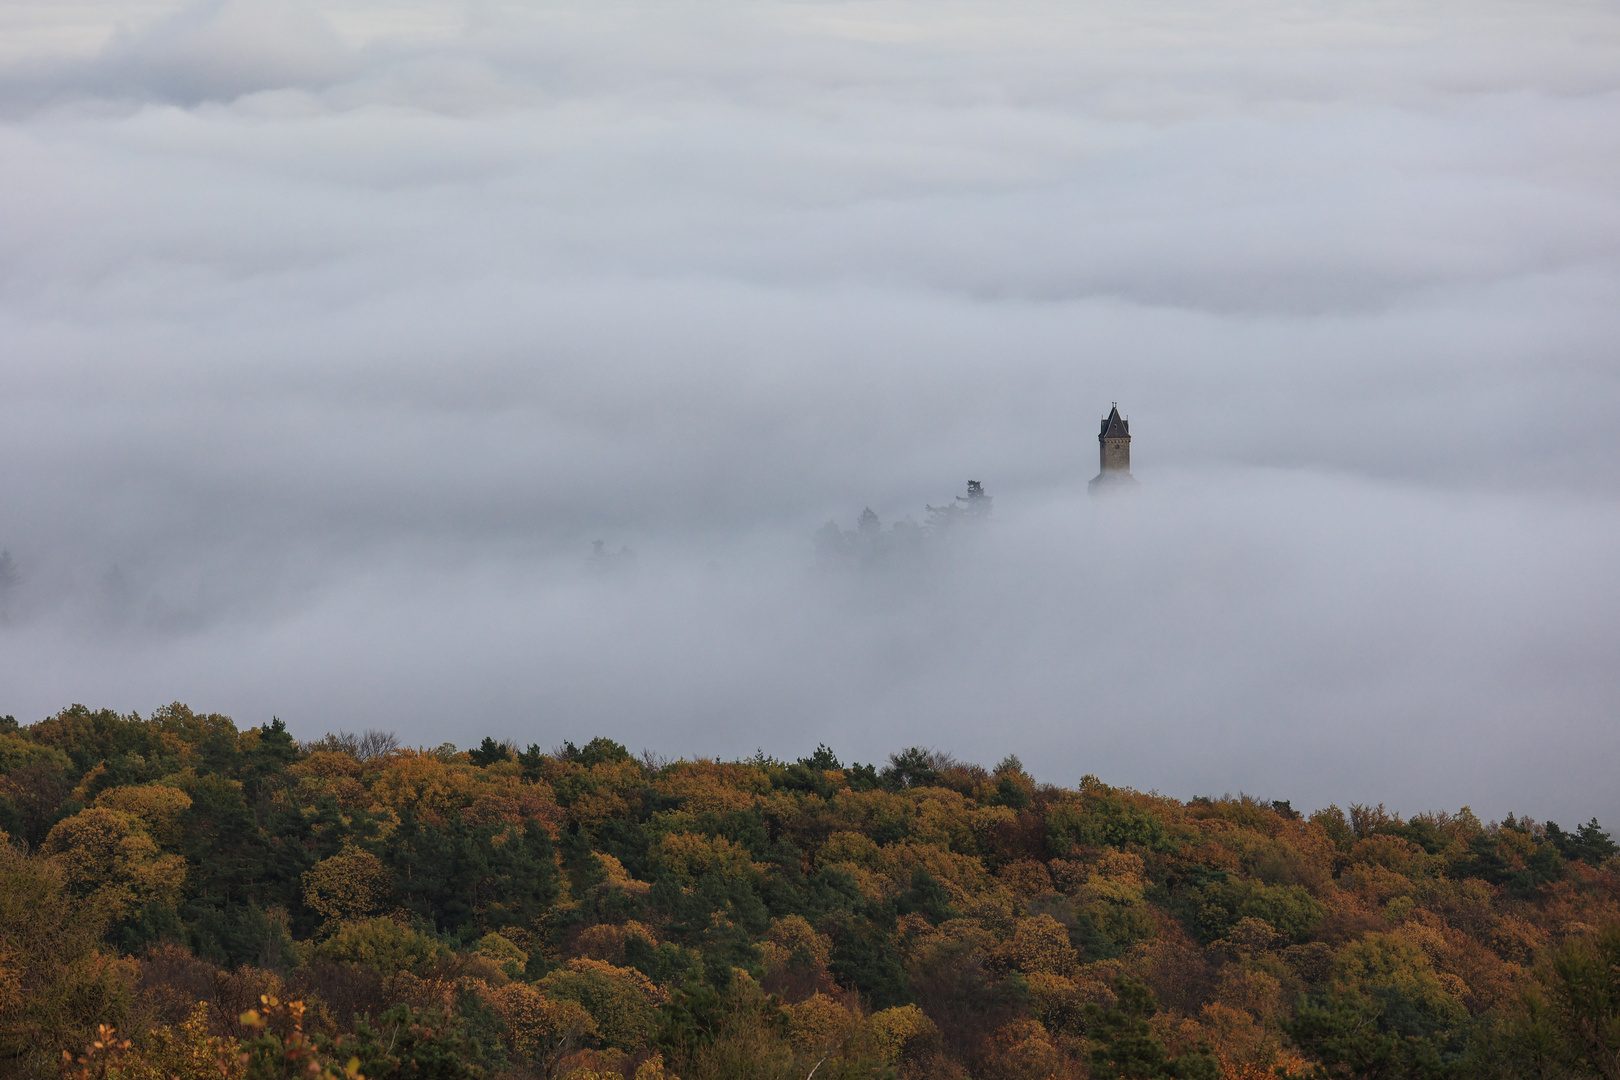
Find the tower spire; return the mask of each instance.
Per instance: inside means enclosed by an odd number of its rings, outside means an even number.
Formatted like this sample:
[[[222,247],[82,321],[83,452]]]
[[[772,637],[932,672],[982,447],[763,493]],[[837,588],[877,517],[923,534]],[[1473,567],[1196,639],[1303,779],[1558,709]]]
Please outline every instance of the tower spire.
[[[1103,418],[1098,438],[1100,470],[1098,476],[1091,481],[1089,487],[1094,495],[1100,488],[1121,485],[1133,485],[1137,482],[1130,472],[1130,434],[1128,421],[1120,415],[1117,402],[1113,402],[1110,412]]]

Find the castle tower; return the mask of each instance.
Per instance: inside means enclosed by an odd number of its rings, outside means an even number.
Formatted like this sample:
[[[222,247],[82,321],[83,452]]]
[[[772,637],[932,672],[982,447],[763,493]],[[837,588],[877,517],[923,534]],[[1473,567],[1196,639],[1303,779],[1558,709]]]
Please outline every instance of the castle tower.
[[[1130,472],[1130,440],[1128,421],[1120,416],[1116,402],[1108,415],[1102,420],[1099,441],[1100,472],[1088,485],[1094,495],[1100,488],[1118,485],[1133,485],[1137,482]]]

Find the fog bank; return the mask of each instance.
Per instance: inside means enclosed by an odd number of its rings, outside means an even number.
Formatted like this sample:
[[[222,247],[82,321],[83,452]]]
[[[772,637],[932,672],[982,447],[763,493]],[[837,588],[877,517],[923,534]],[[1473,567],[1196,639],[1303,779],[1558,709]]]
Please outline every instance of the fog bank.
[[[279,714],[298,735],[381,726],[414,743],[612,738],[672,754],[806,754],[821,741],[860,761],[918,742],[989,763],[1015,751],[1040,779],[1072,785],[1082,773],[1181,796],[1243,790],[1313,808],[1331,801],[1617,820],[1620,497],[1620,13],[1594,4],[1203,4],[796,2],[462,4],[217,0],[184,4],[8,3],[0,18],[0,541],[17,572],[0,590],[0,710],[29,723],[73,701],[144,711],[177,698],[252,725]],[[994,520],[883,568],[818,567],[811,536],[827,519],[921,520],[972,478],[995,497]],[[1091,500],[1097,418],[1116,399],[1132,419],[1135,497]],[[591,541],[635,558],[593,564]]]

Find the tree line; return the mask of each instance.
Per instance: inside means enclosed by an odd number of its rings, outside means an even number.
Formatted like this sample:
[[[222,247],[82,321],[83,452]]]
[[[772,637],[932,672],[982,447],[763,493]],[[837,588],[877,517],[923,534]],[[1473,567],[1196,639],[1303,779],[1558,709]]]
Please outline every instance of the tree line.
[[[989,769],[920,747],[878,764],[844,763],[825,745],[800,760],[666,761],[600,737],[547,750],[485,739],[475,748],[406,749],[389,733],[335,734],[300,744],[279,720],[249,729],[176,703],[148,717],[74,706],[30,726],[0,717],[0,1073],[96,1080],[311,1078],[613,1080],[821,1077],[923,1078],[1620,1077],[1620,857],[1596,819],[1571,830],[1513,815],[1485,824],[1468,809],[1403,817],[1377,805],[1298,812],[1287,802],[1228,796],[1180,800],[1083,778],[1073,789],[1035,782],[1014,756]]]

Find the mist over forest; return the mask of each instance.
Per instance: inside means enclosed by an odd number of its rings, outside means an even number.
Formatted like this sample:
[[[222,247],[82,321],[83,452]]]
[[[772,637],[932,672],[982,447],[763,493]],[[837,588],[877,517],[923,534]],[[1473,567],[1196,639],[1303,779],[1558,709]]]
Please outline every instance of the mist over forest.
[[[1620,394],[1614,345],[1620,321],[1620,15],[1583,3],[1305,4],[861,2],[478,3],[252,0],[53,4],[17,1],[0,8],[0,545],[0,712],[32,725],[76,702],[146,715],[177,699],[254,727],[278,716],[298,739],[379,727],[414,745],[609,739],[675,757],[800,756],[825,742],[853,761],[924,745],[987,764],[1016,753],[1036,780],[1072,787],[1085,775],[1181,798],[1243,792],[1268,800],[1615,822],[1620,690]],[[913,557],[826,561],[814,538],[827,521],[851,531],[868,507],[887,531],[963,494],[973,478],[995,499],[989,520]],[[1132,420],[1134,498],[1089,499],[1098,418],[1116,400]]]

